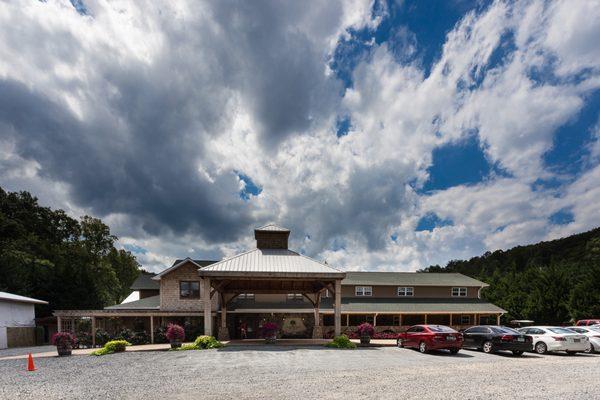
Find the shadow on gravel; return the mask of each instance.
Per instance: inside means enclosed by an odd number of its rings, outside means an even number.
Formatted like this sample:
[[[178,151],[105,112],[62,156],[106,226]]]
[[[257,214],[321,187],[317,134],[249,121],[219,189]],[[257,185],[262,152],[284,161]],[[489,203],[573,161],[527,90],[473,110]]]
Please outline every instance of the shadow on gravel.
[[[450,351],[442,350],[430,350],[424,355],[429,355],[442,357],[459,358],[473,358],[474,356],[461,352],[460,352],[456,354],[451,354]],[[416,349],[408,349],[418,353],[420,352]]]
[[[216,350],[222,352],[232,352],[251,351],[274,352],[285,352],[299,350],[299,349],[306,350],[320,351],[327,350],[334,350],[345,351],[345,349],[328,348],[324,346],[318,346],[310,345],[303,346],[301,345],[295,346],[259,345],[253,345],[249,346],[241,345],[230,345]],[[376,350],[379,348],[373,347],[360,347],[355,350]]]
[[[512,352],[508,351],[497,351],[489,354],[492,356],[498,356],[506,358],[521,359],[535,359],[544,358],[534,353],[525,353],[519,356],[512,354]],[[485,354],[483,351],[474,349],[463,349],[462,351],[466,350],[470,352]]]

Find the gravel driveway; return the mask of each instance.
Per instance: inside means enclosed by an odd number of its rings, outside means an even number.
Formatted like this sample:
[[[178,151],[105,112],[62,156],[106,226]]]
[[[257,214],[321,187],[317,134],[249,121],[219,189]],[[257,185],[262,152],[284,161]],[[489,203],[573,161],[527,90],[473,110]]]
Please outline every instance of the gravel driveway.
[[[350,398],[451,399],[553,399],[600,398],[600,355],[579,355],[575,356],[527,354],[519,358],[464,350],[455,356],[442,352],[423,355],[413,350],[392,348],[366,348],[353,351],[316,348],[272,347],[230,347],[218,350],[173,352],[134,352],[101,357],[83,356],[37,359],[37,372],[25,372],[25,360],[0,360],[0,399],[114,399],[261,398],[309,399],[316,398],[346,399]]]

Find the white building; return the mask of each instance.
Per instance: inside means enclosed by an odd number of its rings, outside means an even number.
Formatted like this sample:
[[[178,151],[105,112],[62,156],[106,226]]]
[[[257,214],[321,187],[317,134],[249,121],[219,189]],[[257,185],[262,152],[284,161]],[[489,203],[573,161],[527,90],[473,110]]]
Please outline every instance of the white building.
[[[39,300],[27,297],[4,292],[0,292],[0,350],[10,346],[13,347],[35,344],[35,304],[49,304],[45,301]]]

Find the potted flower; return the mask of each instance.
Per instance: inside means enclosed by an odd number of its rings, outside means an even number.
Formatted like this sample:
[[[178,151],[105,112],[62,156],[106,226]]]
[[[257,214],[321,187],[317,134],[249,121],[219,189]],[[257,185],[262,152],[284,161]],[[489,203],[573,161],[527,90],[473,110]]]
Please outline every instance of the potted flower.
[[[277,338],[277,333],[278,327],[276,323],[272,322],[267,322],[262,326],[263,336],[265,339],[266,343],[275,343],[275,342]]]
[[[57,351],[59,356],[70,356],[72,353],[72,349],[75,344],[76,340],[75,336],[68,332],[58,332],[53,335],[51,339],[51,343],[57,347]]]
[[[374,334],[374,329],[372,325],[366,322],[365,322],[358,326],[357,330],[360,336],[360,340],[361,344],[369,344],[371,338]]]
[[[184,329],[180,325],[174,324],[169,324],[167,327],[166,335],[165,335],[170,342],[172,348],[177,348],[181,347],[182,342],[185,338],[185,333]]]

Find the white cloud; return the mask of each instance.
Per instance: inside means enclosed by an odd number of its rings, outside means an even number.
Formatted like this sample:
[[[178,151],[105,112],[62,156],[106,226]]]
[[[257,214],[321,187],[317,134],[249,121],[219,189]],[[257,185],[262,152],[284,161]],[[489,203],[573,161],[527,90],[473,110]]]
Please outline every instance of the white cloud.
[[[532,190],[531,182],[552,176],[543,163],[543,154],[552,147],[554,130],[577,116],[590,92],[600,87],[600,61],[596,43],[600,22],[593,2],[521,3],[496,2],[482,12],[470,12],[448,34],[440,56],[428,75],[423,67],[409,60],[420,40],[405,27],[392,43],[372,44],[370,55],[353,70],[353,86],[345,91],[328,66],[340,37],[349,38],[348,29],[376,28],[389,10],[372,13],[373,1],[315,2],[308,8],[297,2],[238,3],[169,1],[142,6],[135,2],[89,2],[89,16],[81,16],[65,1],[3,3],[0,12],[0,94],[12,94],[11,102],[0,103],[0,177],[3,188],[30,189],[47,204],[102,216],[125,243],[148,249],[138,259],[153,271],[194,249],[193,256],[215,258],[252,246],[251,226],[271,220],[293,227],[293,244],[314,257],[344,268],[415,269],[480,252],[558,236],[596,226],[598,168],[588,171],[562,190]],[[426,195],[415,191],[425,183],[434,148],[460,140],[476,131],[488,157],[511,175],[495,177],[471,186],[460,186]],[[414,232],[420,218],[430,211],[455,224],[424,232]],[[246,203],[237,196],[243,184],[233,171],[245,173],[263,190]],[[550,214],[571,207],[576,220],[560,228],[548,223]],[[334,130],[337,115],[350,116],[350,134],[337,139]],[[511,34],[515,40],[500,62],[493,57]],[[540,66],[554,69],[552,74],[539,73]],[[592,161],[600,153],[592,146]]]

